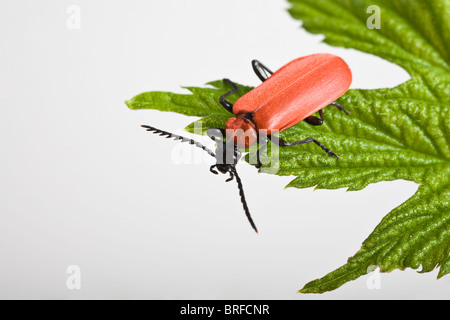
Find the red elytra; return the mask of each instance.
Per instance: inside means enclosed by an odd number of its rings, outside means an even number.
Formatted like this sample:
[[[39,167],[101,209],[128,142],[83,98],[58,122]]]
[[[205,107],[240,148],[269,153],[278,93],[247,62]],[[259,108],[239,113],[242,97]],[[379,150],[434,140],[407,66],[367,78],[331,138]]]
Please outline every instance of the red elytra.
[[[234,140],[237,145],[242,148],[247,148],[257,142],[257,131],[264,130],[268,136],[275,130],[280,132],[289,128],[332,103],[348,90],[352,81],[352,75],[348,66],[342,58],[331,54],[314,54],[293,60],[275,72],[264,82],[237,100],[234,104],[232,110],[236,117],[229,119],[226,125],[227,138]],[[248,114],[252,115],[249,120]]]

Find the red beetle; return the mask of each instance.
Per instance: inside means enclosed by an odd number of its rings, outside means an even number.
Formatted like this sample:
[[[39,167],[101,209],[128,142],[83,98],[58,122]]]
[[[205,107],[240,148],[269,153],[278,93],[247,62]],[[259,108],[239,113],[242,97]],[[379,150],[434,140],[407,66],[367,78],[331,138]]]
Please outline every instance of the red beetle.
[[[190,143],[202,149],[216,159],[216,164],[210,167],[210,171],[217,175],[216,167],[221,173],[229,173],[230,177],[227,181],[236,178],[245,213],[252,227],[258,231],[251,217],[245,198],[242,184],[235,167],[241,156],[240,148],[247,148],[264,138],[263,144],[257,153],[257,168],[261,167],[260,152],[266,148],[269,139],[281,147],[297,145],[314,142],[331,156],[338,157],[334,152],[312,137],[303,140],[292,142],[287,142],[273,135],[274,132],[281,132],[304,120],[313,125],[322,125],[324,118],[322,109],[329,105],[335,105],[342,111],[349,113],[340,105],[334,101],[345,93],[351,85],[352,77],[349,67],[341,58],[330,54],[315,54],[293,60],[274,73],[257,60],[252,61],[253,69],[263,83],[238,99],[234,105],[225,98],[236,93],[240,90],[231,80],[222,80],[234,88],[220,97],[220,102],[224,108],[236,116],[228,120],[225,129],[215,128],[208,129],[207,133],[214,141],[218,142],[215,153],[194,140],[180,136],[149,126],[143,126],[146,130],[160,135]],[[311,115],[318,111],[320,118]]]
[[[259,136],[263,129],[266,136],[275,143],[282,147],[303,144],[312,142],[318,145],[331,156],[338,157],[334,152],[312,137],[299,141],[289,143],[273,135],[273,131],[281,132],[304,120],[313,125],[321,125],[324,119],[322,109],[329,105],[334,105],[344,112],[349,113],[343,107],[334,101],[349,89],[352,81],[352,74],[347,64],[339,57],[329,54],[314,54],[293,60],[274,73],[257,60],[252,61],[253,69],[263,83],[238,99],[234,105],[227,101],[226,97],[239,91],[238,87],[228,79],[223,80],[234,88],[219,98],[220,102],[225,108],[237,117],[228,120],[224,131],[217,128],[207,130],[209,137],[216,137],[225,134],[227,138],[240,148],[247,148],[259,141]],[[266,147],[267,139],[257,154],[258,163],[257,167],[261,167],[260,152]],[[320,118],[311,115],[319,111]]]

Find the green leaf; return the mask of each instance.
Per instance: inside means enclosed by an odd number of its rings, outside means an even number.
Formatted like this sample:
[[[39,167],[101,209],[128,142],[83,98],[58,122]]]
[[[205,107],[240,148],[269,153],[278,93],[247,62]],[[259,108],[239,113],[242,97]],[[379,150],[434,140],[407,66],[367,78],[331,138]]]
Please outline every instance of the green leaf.
[[[440,265],[439,278],[450,273],[450,184],[450,153],[449,144],[450,134],[450,2],[439,0],[426,1],[418,0],[384,0],[372,1],[350,0],[289,0],[292,6],[289,10],[292,16],[303,21],[303,27],[311,32],[325,34],[325,42],[334,45],[357,49],[380,56],[405,68],[411,75],[411,80],[393,89],[365,90],[351,90],[340,101],[345,104],[354,106],[351,119],[357,119],[351,124],[348,119],[335,119],[329,132],[339,138],[348,135],[345,161],[339,161],[338,168],[322,169],[316,163],[288,185],[296,187],[317,186],[321,188],[334,188],[347,187],[351,190],[358,190],[373,182],[400,179],[415,181],[421,185],[414,196],[388,214],[364,242],[361,248],[345,265],[322,278],[306,284],[300,293],[319,293],[332,290],[367,273],[371,266],[378,266],[384,272],[400,269],[422,267],[420,272],[428,272]],[[371,5],[380,6],[381,29],[370,29],[365,25],[369,15],[366,9]],[[358,147],[361,153],[354,153]]]
[[[352,257],[348,259],[347,264],[319,279],[306,284],[299,292],[304,293],[321,293],[335,289],[347,282],[367,273],[371,266],[379,266],[382,272],[389,272],[395,269],[404,269],[408,267],[416,269],[422,266],[421,272],[428,272],[433,270],[437,265],[442,264],[438,277],[442,277],[450,272],[449,265],[450,239],[450,205],[449,201],[450,195],[450,187],[448,179],[450,171],[447,165],[443,174],[447,176],[436,182],[434,187],[427,184],[421,185],[414,196],[388,214],[364,242],[361,249]]]
[[[411,80],[395,88],[371,90],[350,90],[338,100],[351,112],[348,116],[332,106],[325,109],[325,124],[314,127],[302,122],[279,134],[285,141],[296,141],[312,136],[340,155],[339,160],[329,157],[314,144],[280,148],[278,162],[270,167],[264,166],[260,170],[269,173],[294,176],[288,187],[304,188],[309,187],[336,189],[361,190],[371,183],[401,179],[413,181],[420,185],[415,195],[387,215],[364,242],[361,248],[345,265],[322,278],[309,283],[299,292],[314,293],[330,291],[373,270],[373,266],[379,266],[383,272],[408,268],[421,268],[421,272],[428,272],[440,265],[439,278],[450,273],[450,182],[450,9],[450,2],[439,0],[427,1],[417,0],[382,0],[376,1],[354,0],[291,0],[291,16],[303,20],[303,27],[313,33],[323,33],[328,44],[352,48],[378,55],[403,67],[411,74]],[[140,94],[126,102],[130,109],[153,109],[200,117],[203,131],[213,127],[223,127],[232,115],[219,104],[219,97],[231,88],[221,81],[213,81],[206,87],[185,87],[191,94],[178,94],[163,92],[149,92]],[[366,23],[368,18],[367,7],[377,4],[381,10],[381,29],[368,29]],[[233,102],[253,88],[239,85],[242,90],[229,98]],[[185,129],[194,133],[194,122]]]

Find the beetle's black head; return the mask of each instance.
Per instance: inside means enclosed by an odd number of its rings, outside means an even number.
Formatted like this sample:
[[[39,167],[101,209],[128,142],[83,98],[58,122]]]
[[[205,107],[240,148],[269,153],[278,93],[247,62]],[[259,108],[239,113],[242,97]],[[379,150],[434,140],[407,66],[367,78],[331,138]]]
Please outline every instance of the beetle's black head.
[[[223,174],[230,173],[231,177],[231,173],[240,159],[241,157],[241,153],[236,145],[232,141],[226,140],[228,141],[217,141],[218,143],[215,151],[216,165],[211,166],[210,170],[215,174],[219,173],[213,168],[217,168],[217,170]]]
[[[227,166],[232,165],[236,165],[240,159],[242,154],[241,153],[238,148],[233,142],[234,141],[227,140],[226,142],[222,141],[219,141],[216,148],[215,152],[216,156],[216,163],[217,165],[225,168]]]
[[[231,165],[225,164],[216,164],[215,166],[218,170],[220,172],[223,174],[224,174],[228,173],[231,169]]]

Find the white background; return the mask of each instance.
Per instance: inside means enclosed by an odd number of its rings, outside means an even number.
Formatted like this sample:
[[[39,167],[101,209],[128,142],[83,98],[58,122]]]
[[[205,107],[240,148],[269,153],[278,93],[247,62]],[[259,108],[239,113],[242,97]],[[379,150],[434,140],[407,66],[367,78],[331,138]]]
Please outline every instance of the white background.
[[[225,176],[213,176],[208,169],[212,163],[192,164],[174,164],[172,153],[177,143],[145,132],[139,125],[149,124],[178,133],[196,118],[150,110],[130,111],[123,102],[141,92],[158,90],[184,93],[180,86],[198,85],[225,77],[250,85],[259,84],[249,62],[256,58],[274,70],[294,58],[316,52],[328,52],[340,55],[349,63],[354,75],[353,88],[374,88],[396,85],[410,78],[404,70],[378,58],[352,50],[331,47],[320,42],[323,36],[307,34],[286,12],[288,5],[284,0],[213,1],[209,0],[95,1],[22,1],[1,2],[0,19],[0,149],[0,298],[125,299],[391,299],[444,298],[450,297],[450,279],[436,280],[437,271],[423,275],[411,270],[380,274],[380,288],[369,290],[366,276],[324,295],[306,295],[295,293],[305,284],[343,265],[386,214],[413,195],[417,187],[414,183],[400,181],[374,184],[359,192],[283,188],[293,178],[264,175],[244,163],[238,166],[253,217],[261,232],[256,236],[244,216],[235,182],[225,184]],[[66,270],[71,264],[81,267],[81,290],[67,290]],[[69,5],[79,6],[81,14],[81,27],[78,31],[67,28]],[[214,148],[209,139],[196,138]]]

